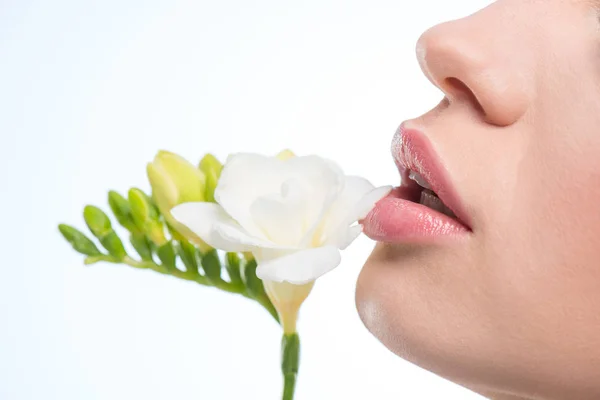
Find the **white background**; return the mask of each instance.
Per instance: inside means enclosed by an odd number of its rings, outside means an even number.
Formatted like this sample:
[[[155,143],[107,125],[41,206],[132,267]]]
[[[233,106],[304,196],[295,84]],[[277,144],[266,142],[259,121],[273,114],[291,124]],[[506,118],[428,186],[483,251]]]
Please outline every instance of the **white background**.
[[[388,149],[396,125],[433,107],[442,96],[421,74],[414,55],[415,42],[422,31],[438,22],[464,16],[490,3],[484,0],[438,1],[245,1],[241,0],[211,1],[47,1],[1,0],[0,5],[0,63],[1,205],[4,213],[1,232],[0,319],[0,399],[122,400],[143,399],[276,399],[280,397],[279,330],[264,310],[250,301],[212,289],[123,266],[100,264],[88,268],[57,232],[56,224],[63,221],[84,228],[81,211],[86,203],[105,206],[109,188],[125,192],[131,185],[147,189],[144,166],[160,148],[178,152],[195,163],[208,150],[223,159],[228,152],[247,151],[274,153],[289,147],[299,154],[314,153],[336,159],[348,173],[364,175],[377,185],[399,182]],[[345,254],[341,267],[320,280],[303,308],[299,327],[304,347],[296,399],[479,399],[469,392],[393,356],[364,329],[354,308],[354,288],[357,275],[374,243],[362,237]]]

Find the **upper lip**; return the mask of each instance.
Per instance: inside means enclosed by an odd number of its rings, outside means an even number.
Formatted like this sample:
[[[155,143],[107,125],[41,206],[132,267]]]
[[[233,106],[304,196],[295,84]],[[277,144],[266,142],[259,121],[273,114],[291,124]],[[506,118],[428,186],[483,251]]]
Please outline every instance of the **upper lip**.
[[[462,202],[455,189],[440,158],[434,150],[428,138],[419,130],[408,127],[406,123],[402,123],[397,130],[392,143],[392,154],[402,176],[402,186],[405,185],[408,179],[409,171],[413,171],[421,175],[440,199],[456,216],[461,223],[471,230],[471,225],[469,217],[465,211]]]

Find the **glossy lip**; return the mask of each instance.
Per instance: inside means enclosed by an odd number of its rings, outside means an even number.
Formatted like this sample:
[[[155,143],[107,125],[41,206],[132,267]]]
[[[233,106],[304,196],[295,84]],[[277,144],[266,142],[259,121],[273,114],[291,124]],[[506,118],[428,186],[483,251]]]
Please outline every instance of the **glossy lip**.
[[[366,235],[376,240],[390,242],[400,242],[426,240],[443,237],[455,236],[462,236],[472,232],[470,220],[439,158],[425,135],[417,130],[408,128],[404,122],[397,130],[392,143],[392,152],[397,166],[401,175],[401,186],[396,188],[385,198],[381,200],[363,221],[364,231]],[[409,171],[414,171],[421,175],[440,199],[457,217],[453,218],[418,203],[422,188],[408,178]]]

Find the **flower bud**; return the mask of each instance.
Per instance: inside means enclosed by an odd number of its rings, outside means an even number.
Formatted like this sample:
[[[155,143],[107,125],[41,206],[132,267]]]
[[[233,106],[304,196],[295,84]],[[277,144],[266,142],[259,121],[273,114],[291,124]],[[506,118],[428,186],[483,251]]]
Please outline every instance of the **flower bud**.
[[[75,228],[64,224],[59,224],[59,230],[63,236],[72,246],[76,251],[82,254],[90,256],[96,256],[101,254],[99,250],[95,244],[81,232]]]
[[[108,195],[108,202],[110,207],[118,222],[124,227],[131,232],[136,231],[136,226],[131,213],[131,208],[127,200],[116,191],[110,191]]]
[[[237,284],[242,282],[240,271],[241,262],[240,258],[238,254],[234,252],[228,252],[225,259],[226,263],[226,269],[232,283]]]
[[[217,251],[213,249],[203,255],[201,260],[201,264],[206,276],[209,280],[213,282],[217,282],[221,280],[221,263]]]
[[[277,158],[284,161],[291,158],[295,157],[295,155],[291,150],[287,149],[285,149],[276,155],[276,159]]]
[[[135,188],[131,188],[128,193],[128,197],[132,218],[139,229],[144,229],[147,223],[158,218],[158,214],[147,195],[142,190]]]
[[[158,247],[157,251],[157,255],[161,261],[163,265],[171,269],[176,268],[176,254],[172,242],[169,241]]]
[[[150,182],[157,205],[162,214],[180,203],[204,201],[205,177],[203,173],[186,160],[179,156],[173,153],[165,151],[160,151],[156,156],[153,162],[147,165],[147,171]]]
[[[106,235],[112,231],[112,226],[110,220],[106,214],[100,209],[94,206],[89,205],[84,208],[84,218],[87,225],[91,232],[98,238],[102,237]]]
[[[216,157],[211,154],[206,154],[202,159],[199,164],[199,168],[204,174],[206,178],[205,197],[205,201],[210,202],[215,202],[214,194],[223,166]]]
[[[184,240],[179,242],[179,246],[177,246],[177,253],[185,266],[187,272],[195,275],[198,274],[198,265],[197,256],[198,250],[191,244]]]
[[[152,261],[152,249],[149,241],[145,234],[141,232],[132,232],[130,236],[130,241],[132,245],[137,252],[143,260],[148,261]]]
[[[121,240],[113,229],[110,232],[103,237],[99,239],[105,249],[114,257],[118,260],[121,260],[127,256],[127,254],[123,244]]]
[[[131,188],[128,194],[129,203],[131,208],[131,212],[133,220],[139,229],[147,235],[150,240],[158,246],[161,246],[167,242],[164,233],[164,227],[160,221],[158,212],[148,196],[142,191],[136,188]]]
[[[84,209],[84,218],[89,229],[98,239],[106,250],[114,257],[119,260],[123,259],[127,255],[122,242],[113,229],[109,218],[103,211],[96,207],[88,205]]]
[[[200,202],[205,201],[205,192],[206,178],[203,172],[181,157],[173,153],[165,151],[160,151],[152,162],[147,165],[147,173],[152,189],[152,195],[160,212],[170,226],[191,242],[198,246],[202,253],[212,249],[188,228],[175,220],[170,212],[173,207],[186,202]]]

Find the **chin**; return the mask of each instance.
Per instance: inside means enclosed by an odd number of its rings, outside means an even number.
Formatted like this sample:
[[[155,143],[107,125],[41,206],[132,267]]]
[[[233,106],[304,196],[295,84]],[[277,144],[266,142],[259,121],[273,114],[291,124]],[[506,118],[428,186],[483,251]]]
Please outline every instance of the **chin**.
[[[479,293],[470,289],[465,278],[465,265],[461,266],[459,257],[447,249],[413,245],[389,245],[380,243],[376,247],[359,275],[356,292],[356,306],[361,319],[366,327],[381,343],[398,356],[416,365],[479,393],[485,393],[501,376],[501,372],[488,362],[502,356],[502,346],[495,346],[493,330],[472,300]]]

